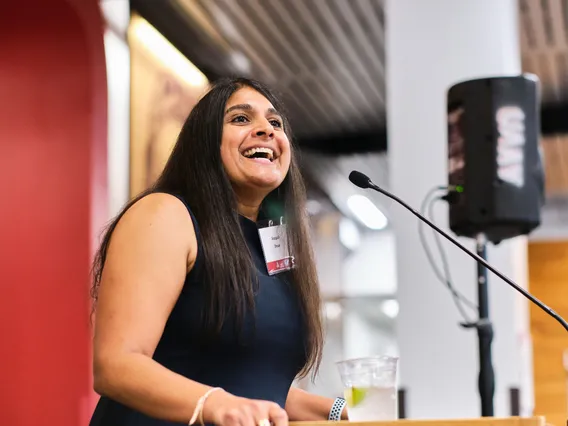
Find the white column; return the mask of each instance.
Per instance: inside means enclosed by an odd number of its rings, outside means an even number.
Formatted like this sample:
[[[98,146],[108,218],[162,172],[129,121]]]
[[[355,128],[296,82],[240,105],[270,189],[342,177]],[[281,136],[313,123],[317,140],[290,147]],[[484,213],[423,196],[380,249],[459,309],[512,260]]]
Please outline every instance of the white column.
[[[114,217],[129,199],[130,177],[130,52],[126,38],[126,34],[130,19],[130,11],[129,0],[106,0],[101,2],[101,8],[107,25],[104,37],[106,61],[107,65],[108,109],[108,175],[109,217]]]
[[[447,183],[446,90],[460,80],[486,76],[519,74],[521,70],[517,21],[518,5],[516,0],[386,0],[386,38],[387,90],[390,182],[392,191],[418,209],[428,189]],[[391,215],[396,234],[399,312],[397,332],[401,362],[400,384],[408,390],[408,413],[411,418],[452,418],[475,417],[481,415],[477,385],[478,367],[477,333],[459,328],[460,318],[448,291],[434,276],[419,241],[416,218],[402,209],[393,208]],[[532,405],[532,375],[526,358],[528,321],[525,302],[505,283],[490,275],[490,315],[494,323],[493,363],[496,376],[495,416],[509,416],[508,388],[512,386],[522,387],[523,414],[530,412]],[[526,239],[519,238],[489,249],[489,260],[510,277],[526,286]],[[476,302],[476,267],[473,261],[451,245],[446,244],[455,286]],[[437,221],[447,230],[447,206],[437,209]],[[474,244],[468,240],[462,240],[472,249]]]

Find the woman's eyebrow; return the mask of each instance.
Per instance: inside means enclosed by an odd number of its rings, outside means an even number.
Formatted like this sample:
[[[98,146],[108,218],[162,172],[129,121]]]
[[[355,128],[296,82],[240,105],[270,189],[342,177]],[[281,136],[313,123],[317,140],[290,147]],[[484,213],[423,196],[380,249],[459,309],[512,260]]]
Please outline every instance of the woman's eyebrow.
[[[229,114],[231,112],[235,110],[242,110],[249,111],[253,110],[253,107],[249,104],[238,104],[232,106],[227,109],[225,114]],[[281,115],[276,109],[271,107],[267,109],[267,113],[279,115]]]

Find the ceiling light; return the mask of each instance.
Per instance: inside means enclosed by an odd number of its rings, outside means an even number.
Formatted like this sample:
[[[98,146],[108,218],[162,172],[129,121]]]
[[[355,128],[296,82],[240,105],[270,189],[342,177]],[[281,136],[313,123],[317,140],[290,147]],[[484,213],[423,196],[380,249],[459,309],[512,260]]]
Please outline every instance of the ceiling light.
[[[380,230],[385,228],[388,222],[386,217],[377,207],[373,202],[363,195],[356,194],[349,197],[347,201],[347,205],[360,222],[369,228],[375,230]]]
[[[131,20],[130,36],[133,36],[144,45],[148,52],[161,61],[163,65],[178,76],[184,81],[191,86],[204,87],[208,84],[208,80],[206,76],[182,54],[160,33],[144,19],[135,15]]]
[[[233,65],[239,72],[247,74],[251,73],[251,65],[250,60],[241,52],[235,51],[230,54],[230,58]]]
[[[306,201],[306,208],[310,216],[314,216],[318,214],[322,211],[322,207],[320,202],[316,200],[310,199]]]
[[[335,320],[339,319],[342,313],[342,306],[337,302],[327,302],[324,306],[326,318],[330,320]]]
[[[359,230],[354,222],[350,218],[342,217],[339,223],[339,238],[341,243],[346,247],[351,250],[355,250],[359,246],[360,242],[360,235]]]
[[[390,318],[394,318],[398,315],[399,311],[399,305],[398,301],[393,299],[389,299],[384,301],[381,306],[381,309],[384,314]]]

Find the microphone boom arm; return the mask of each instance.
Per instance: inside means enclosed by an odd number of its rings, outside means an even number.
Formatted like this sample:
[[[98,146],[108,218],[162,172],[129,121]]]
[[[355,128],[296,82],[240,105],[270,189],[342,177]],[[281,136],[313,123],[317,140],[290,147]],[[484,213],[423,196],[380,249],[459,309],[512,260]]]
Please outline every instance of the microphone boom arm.
[[[369,179],[366,183],[368,188],[371,188],[379,192],[395,201],[404,207],[416,216],[419,220],[423,221],[429,226],[440,234],[449,241],[466,253],[475,260],[480,263],[532,302],[560,323],[567,332],[568,330],[568,324],[559,314],[535,297],[526,290],[518,285],[491,265],[485,259],[469,250],[458,241],[450,236],[448,234],[419,213],[402,200],[389,192],[372,183]],[[358,187],[358,184],[354,182]]]

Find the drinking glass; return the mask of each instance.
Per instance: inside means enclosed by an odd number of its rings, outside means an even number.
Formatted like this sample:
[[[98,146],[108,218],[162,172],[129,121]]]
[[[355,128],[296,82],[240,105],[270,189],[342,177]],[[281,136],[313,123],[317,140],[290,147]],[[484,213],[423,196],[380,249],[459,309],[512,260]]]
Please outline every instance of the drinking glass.
[[[398,415],[397,375],[398,365],[398,358],[389,356],[370,357],[346,360],[336,363],[344,386],[344,394],[348,409],[349,421],[365,421],[396,420]]]

